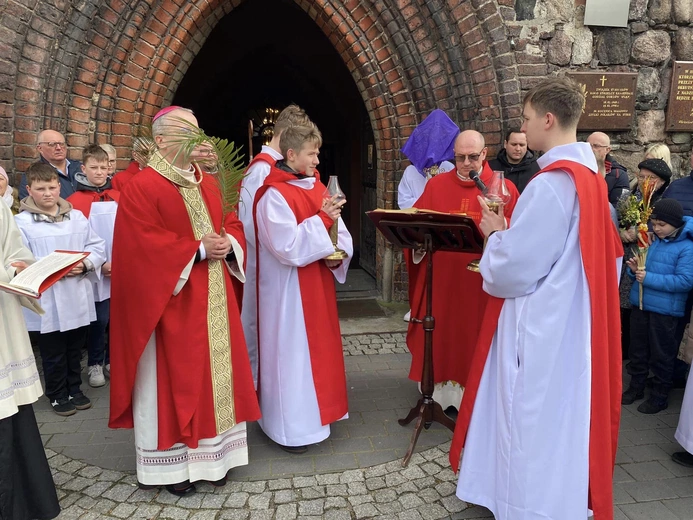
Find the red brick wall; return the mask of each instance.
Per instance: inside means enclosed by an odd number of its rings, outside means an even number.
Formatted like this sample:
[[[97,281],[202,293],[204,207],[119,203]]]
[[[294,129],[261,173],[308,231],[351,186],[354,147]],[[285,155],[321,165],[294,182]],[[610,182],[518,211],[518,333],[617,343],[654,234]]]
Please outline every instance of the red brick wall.
[[[37,132],[46,127],[65,132],[71,157],[78,157],[80,148],[91,142],[111,142],[118,150],[120,169],[127,165],[134,130],[170,101],[186,70],[218,21],[240,4],[242,0],[87,0],[77,3],[66,0],[5,0],[0,8],[0,162],[9,172],[20,173],[37,157],[35,146]],[[530,84],[518,76],[542,77],[546,69],[512,49],[504,20],[512,18],[513,0],[342,0],[295,0],[330,39],[354,77],[372,121],[378,155],[378,206],[390,208],[395,204],[397,183],[405,165],[399,150],[424,114],[437,107],[446,110],[464,128],[474,128],[485,134],[493,153],[498,149],[504,124],[518,121],[521,88]],[[393,288],[380,288],[397,299],[406,298],[406,275],[400,268],[401,255],[396,251]],[[379,236],[378,249],[379,273],[387,246]]]

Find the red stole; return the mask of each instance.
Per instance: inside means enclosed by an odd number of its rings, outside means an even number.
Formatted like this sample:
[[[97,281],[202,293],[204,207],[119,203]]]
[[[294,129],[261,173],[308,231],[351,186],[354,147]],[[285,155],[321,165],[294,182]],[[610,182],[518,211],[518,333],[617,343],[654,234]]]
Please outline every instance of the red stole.
[[[322,424],[326,425],[341,419],[348,411],[345,370],[333,272],[321,260],[297,269],[313,377]],[[319,214],[328,229],[332,222],[328,216],[320,211],[326,186],[320,182],[318,172],[313,188],[308,190],[289,184],[288,181],[297,180],[294,175],[272,166],[264,185],[258,191],[255,199],[254,216],[258,202],[271,186],[280,192],[295,215],[297,223]],[[260,262],[262,257],[258,254],[257,266],[258,280],[261,272]],[[258,322],[263,318],[258,311]],[[255,217],[257,245],[257,218]],[[261,340],[258,348],[262,348]]]
[[[274,167],[277,161],[277,160],[267,153],[261,152],[253,157],[253,158],[248,165],[246,169],[246,173],[254,164],[261,161],[268,163],[270,167]]]
[[[606,185],[600,177],[581,164],[572,161],[562,160],[550,164],[536,175],[561,169],[569,174],[575,183],[580,209],[579,235],[582,260],[590,292],[592,330],[591,335],[591,413],[589,447],[589,504],[598,520],[613,520],[612,477],[616,454],[621,406],[621,385],[622,379],[620,333],[620,308],[617,273],[615,267],[616,259],[623,255],[622,244],[613,225],[608,207]],[[477,346],[458,417],[450,453],[450,463],[455,472],[458,468],[480,382],[504,301],[491,296],[485,313]]]
[[[77,191],[70,196],[67,200],[72,204],[74,208],[82,212],[87,219],[89,218],[92,203],[97,202],[103,202],[114,201],[118,203],[120,197],[120,193],[118,190],[111,188],[101,192],[89,191]]]
[[[434,383],[454,381],[465,387],[487,300],[489,296],[483,291],[481,276],[466,269],[467,263],[481,256],[477,254],[439,251],[433,255],[433,315],[437,321],[433,337],[433,353]],[[436,176],[426,184],[424,192],[414,206],[420,209],[428,209],[449,213],[465,213],[478,224],[481,217],[481,207],[476,197],[482,193],[471,180],[465,182],[453,170]],[[413,318],[423,319],[426,312],[426,258],[420,264],[414,264],[409,251],[405,250],[409,280],[409,299]],[[407,334],[407,345],[412,355],[412,361],[409,374],[411,380],[420,381],[423,367],[424,333],[422,324],[410,321]],[[505,208],[505,215],[510,219],[519,194],[511,181],[506,183],[512,195],[511,201]],[[488,183],[493,173],[486,162],[480,176],[483,182]]]

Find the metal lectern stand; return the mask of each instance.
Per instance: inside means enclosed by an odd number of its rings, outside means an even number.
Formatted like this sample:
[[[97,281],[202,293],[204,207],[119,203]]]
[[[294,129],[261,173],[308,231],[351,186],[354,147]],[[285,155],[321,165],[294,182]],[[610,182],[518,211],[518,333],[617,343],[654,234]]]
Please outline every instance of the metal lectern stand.
[[[409,447],[402,464],[407,466],[412,455],[422,428],[428,429],[434,421],[454,431],[455,422],[444,414],[441,406],[433,399],[434,381],[433,358],[433,333],[435,326],[435,319],[432,315],[432,304],[433,256],[436,251],[445,251],[475,253],[482,253],[483,238],[472,219],[464,215],[446,214],[422,210],[418,212],[376,210],[367,213],[389,242],[404,249],[424,250],[426,254],[426,315],[423,320],[424,340],[424,354],[421,384],[421,397],[405,418],[398,421],[402,427],[417,419]]]

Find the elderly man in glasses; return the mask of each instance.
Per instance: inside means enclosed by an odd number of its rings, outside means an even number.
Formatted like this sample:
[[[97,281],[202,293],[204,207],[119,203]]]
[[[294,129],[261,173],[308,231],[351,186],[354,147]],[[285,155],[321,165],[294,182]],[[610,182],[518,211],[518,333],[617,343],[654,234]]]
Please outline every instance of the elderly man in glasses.
[[[479,254],[459,253],[440,251],[433,256],[433,314],[436,320],[433,349],[434,379],[435,386],[434,399],[445,409],[452,405],[456,409],[461,402],[462,389],[466,384],[467,376],[488,297],[482,289],[482,278],[478,273],[467,270],[467,266],[472,260],[481,258]],[[481,208],[477,197],[482,193],[470,176],[471,171],[478,172],[482,181],[488,185],[493,174],[486,161],[487,150],[484,138],[478,131],[467,130],[460,133],[455,140],[453,148],[456,168],[448,172],[440,173],[426,183],[423,193],[413,206],[417,208],[468,215],[478,224],[481,218]],[[409,290],[411,317],[407,335],[407,344],[412,354],[412,362],[409,378],[415,381],[420,381],[422,373],[424,342],[423,319],[426,310],[425,283],[426,262],[414,263],[413,256],[408,256]],[[513,182],[505,181],[512,198],[502,209],[509,221],[519,194]]]
[[[81,171],[81,161],[71,161],[67,159],[67,148],[64,136],[59,132],[52,130],[44,130],[38,134],[37,145],[37,149],[40,155],[40,161],[49,164],[56,170],[60,184],[60,197],[66,199],[75,192],[74,179],[75,174]],[[28,192],[26,186],[26,179],[23,175],[19,189],[19,196],[20,200],[28,196]]]

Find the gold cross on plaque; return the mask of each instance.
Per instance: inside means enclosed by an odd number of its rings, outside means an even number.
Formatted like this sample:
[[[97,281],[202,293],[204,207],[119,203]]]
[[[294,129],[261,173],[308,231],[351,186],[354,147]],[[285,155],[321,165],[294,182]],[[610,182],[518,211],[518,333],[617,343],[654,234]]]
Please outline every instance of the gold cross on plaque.
[[[603,87],[604,87],[605,83],[607,80],[607,79],[604,74],[601,79],[600,77],[601,85]]]

